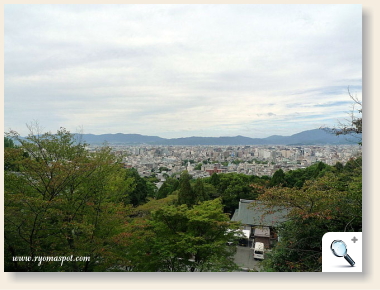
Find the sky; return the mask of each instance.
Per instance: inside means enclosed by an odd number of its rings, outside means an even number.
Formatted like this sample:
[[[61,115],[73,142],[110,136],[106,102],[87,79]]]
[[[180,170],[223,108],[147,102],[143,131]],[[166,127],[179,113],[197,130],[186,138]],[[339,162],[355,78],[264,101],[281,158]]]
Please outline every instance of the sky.
[[[80,132],[88,134],[131,133],[172,138],[196,136],[213,137],[238,135],[262,138],[274,135],[288,136],[306,130],[335,126],[349,118],[353,103],[348,92],[362,100],[362,5],[333,5],[259,5],[255,4],[179,5],[136,4],[106,5],[74,5],[20,4],[4,6],[4,131],[15,130],[23,136],[28,134],[28,124],[38,123],[42,130],[56,132],[61,126],[74,133]]]

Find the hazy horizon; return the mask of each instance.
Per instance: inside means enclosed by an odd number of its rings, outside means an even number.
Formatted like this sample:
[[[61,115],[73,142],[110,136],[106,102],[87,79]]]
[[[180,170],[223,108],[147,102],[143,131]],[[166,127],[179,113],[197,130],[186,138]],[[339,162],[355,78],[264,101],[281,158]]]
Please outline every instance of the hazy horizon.
[[[259,137],[251,136],[251,137],[243,135],[231,135],[209,136],[197,136],[195,135],[183,137],[184,136],[172,137],[163,137],[159,135],[155,134],[151,135],[138,133],[139,132],[131,132],[99,133],[99,134],[88,132],[83,132],[80,130],[74,131],[70,131],[71,134],[78,135],[92,135],[96,136],[107,135],[119,135],[117,134],[126,135],[135,135],[151,137],[157,137],[167,139],[171,139],[190,138],[194,137],[199,138],[222,138],[226,137],[227,138],[240,137],[253,138],[264,139],[270,137],[276,136],[285,137],[289,137],[296,134],[302,133],[308,131],[319,130],[323,130],[327,131],[333,128],[319,128],[309,129],[287,135],[271,134],[265,137]],[[60,128],[58,128],[55,130],[45,130],[45,128],[39,124],[35,124],[38,126],[40,133],[50,133],[55,134]],[[27,137],[27,134],[19,136]],[[336,135],[331,132],[331,135]],[[64,127],[60,127],[66,129],[68,129]]]
[[[184,138],[197,137],[213,138],[228,137],[238,137],[259,138],[266,138],[274,136],[281,136],[286,137],[290,136],[307,131],[315,130],[319,129],[323,130],[323,128],[313,128],[315,129],[311,129],[298,132],[289,135],[285,135],[271,134],[266,137],[250,137],[242,135],[231,135],[211,136],[196,136],[196,135],[184,137],[180,136],[179,137],[167,138],[166,139]],[[137,133],[136,132],[128,133],[119,132],[113,133],[106,133],[98,134],[90,133],[82,132],[84,133],[78,132],[70,132],[75,134],[94,135],[98,135],[96,136],[103,135],[115,135],[119,134],[130,135],[139,135],[143,136],[156,137],[165,138],[158,135],[149,135]],[[325,128],[328,129],[330,128]],[[54,133],[56,132],[51,132]]]

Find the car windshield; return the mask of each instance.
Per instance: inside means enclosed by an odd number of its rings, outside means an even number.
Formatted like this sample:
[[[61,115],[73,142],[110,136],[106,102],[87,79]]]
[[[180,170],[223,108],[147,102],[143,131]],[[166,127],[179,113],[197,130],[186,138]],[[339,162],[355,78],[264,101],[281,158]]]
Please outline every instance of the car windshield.
[[[263,252],[261,251],[255,251],[255,254],[263,254]]]

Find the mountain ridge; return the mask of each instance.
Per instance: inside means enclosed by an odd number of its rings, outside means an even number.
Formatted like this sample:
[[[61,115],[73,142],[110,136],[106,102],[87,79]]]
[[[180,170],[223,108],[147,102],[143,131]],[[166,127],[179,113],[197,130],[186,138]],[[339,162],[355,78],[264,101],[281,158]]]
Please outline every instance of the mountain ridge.
[[[264,138],[253,138],[240,135],[231,137],[200,137],[196,136],[177,138],[164,138],[156,136],[152,136],[137,134],[125,134],[121,133],[111,134],[103,134],[99,135],[91,134],[79,134],[80,138],[87,143],[93,145],[98,145],[106,143],[111,144],[142,145],[186,145],[190,146],[203,145],[325,145],[330,144],[334,145],[353,144],[358,144],[359,140],[362,136],[343,135],[337,136],[322,129],[313,129],[304,131],[288,136],[274,135]]]

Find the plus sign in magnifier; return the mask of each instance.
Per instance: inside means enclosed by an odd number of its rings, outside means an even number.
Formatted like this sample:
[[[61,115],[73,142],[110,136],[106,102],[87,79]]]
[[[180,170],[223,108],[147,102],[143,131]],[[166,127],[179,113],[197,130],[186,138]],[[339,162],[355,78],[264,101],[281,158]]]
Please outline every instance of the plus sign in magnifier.
[[[347,253],[347,248],[345,243],[341,240],[334,240],[331,245],[331,250],[335,256],[340,257],[344,257],[351,266],[354,266],[355,264],[355,263],[352,259]]]

